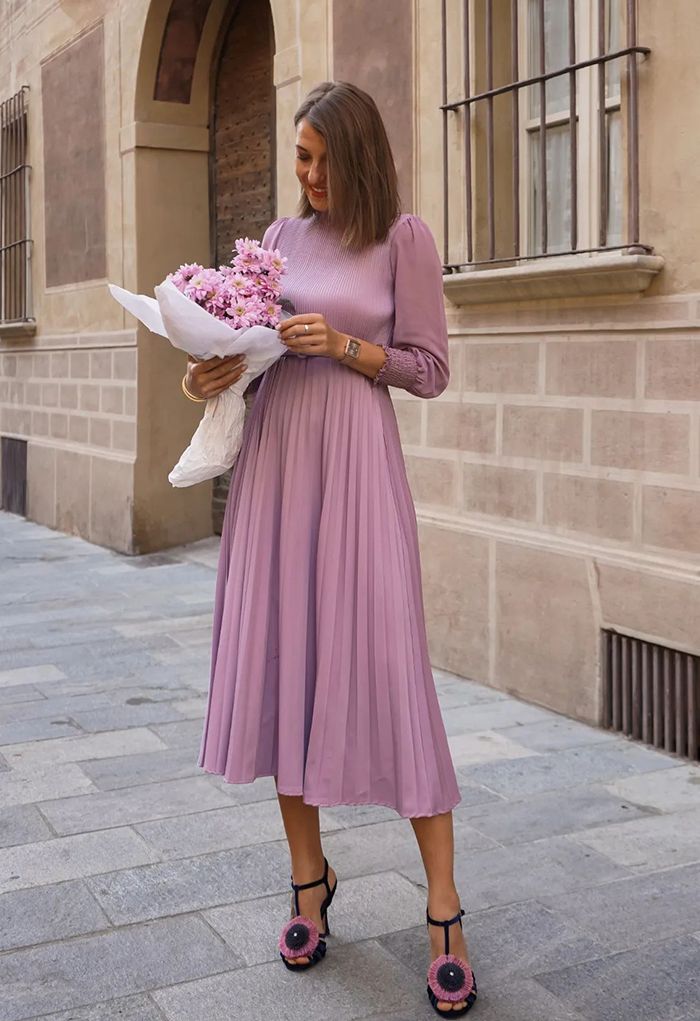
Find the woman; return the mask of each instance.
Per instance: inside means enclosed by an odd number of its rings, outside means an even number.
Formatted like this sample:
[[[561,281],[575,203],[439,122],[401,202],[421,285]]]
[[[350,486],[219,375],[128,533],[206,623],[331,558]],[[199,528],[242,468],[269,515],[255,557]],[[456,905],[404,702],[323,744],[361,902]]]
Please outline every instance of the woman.
[[[412,822],[426,871],[431,959],[427,995],[438,1013],[456,1016],[469,1010],[477,994],[463,936],[459,898],[454,884],[452,811],[460,796],[429,663],[423,610],[417,529],[389,384],[426,399],[442,393],[450,377],[441,267],[433,236],[420,217],[400,213],[395,165],[383,123],[372,97],[347,82],[326,82],[311,90],[296,114],[296,173],[302,189],[297,217],[280,217],[264,232],[263,247],[279,248],[288,261],[283,294],[296,312],[278,327],[287,351],[264,375],[245,425],[242,447],[232,477],[223,526],[215,602],[210,689],[198,765],[232,783],[247,783],[262,775],[273,775],[291,856],[293,904],[278,944],[286,967],[299,970],[317,963],[326,953],[327,912],[338,882],[322,851],[317,806],[372,803],[390,806]],[[184,385],[195,398],[216,396],[239,378],[245,367],[236,357],[189,363]]]

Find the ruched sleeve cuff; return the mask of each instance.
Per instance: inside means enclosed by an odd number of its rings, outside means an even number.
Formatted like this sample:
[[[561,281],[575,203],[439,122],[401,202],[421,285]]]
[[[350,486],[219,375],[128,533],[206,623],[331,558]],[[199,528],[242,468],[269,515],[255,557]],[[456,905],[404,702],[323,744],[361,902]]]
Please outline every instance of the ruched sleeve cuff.
[[[409,350],[390,347],[385,348],[386,360],[373,380],[373,383],[382,385],[408,389],[415,384],[418,378],[418,365],[415,353]]]

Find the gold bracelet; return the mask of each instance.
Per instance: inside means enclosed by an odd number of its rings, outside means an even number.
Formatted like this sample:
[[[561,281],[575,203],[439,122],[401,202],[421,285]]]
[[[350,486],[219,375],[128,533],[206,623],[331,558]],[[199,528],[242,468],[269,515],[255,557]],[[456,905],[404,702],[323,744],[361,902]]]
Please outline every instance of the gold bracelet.
[[[194,395],[187,389],[185,381],[186,379],[186,373],[182,379],[181,386],[184,394],[191,400],[197,402],[206,402],[207,398],[205,397],[198,397]]]

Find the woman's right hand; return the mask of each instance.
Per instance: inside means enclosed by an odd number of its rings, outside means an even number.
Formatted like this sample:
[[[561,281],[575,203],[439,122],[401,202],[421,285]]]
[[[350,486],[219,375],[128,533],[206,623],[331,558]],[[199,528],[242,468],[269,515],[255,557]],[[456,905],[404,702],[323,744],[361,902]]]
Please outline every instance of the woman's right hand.
[[[188,361],[185,385],[194,397],[212,398],[217,396],[236,382],[243,374],[247,368],[244,355],[240,354],[226,357],[215,356],[204,360],[199,360],[188,353]]]

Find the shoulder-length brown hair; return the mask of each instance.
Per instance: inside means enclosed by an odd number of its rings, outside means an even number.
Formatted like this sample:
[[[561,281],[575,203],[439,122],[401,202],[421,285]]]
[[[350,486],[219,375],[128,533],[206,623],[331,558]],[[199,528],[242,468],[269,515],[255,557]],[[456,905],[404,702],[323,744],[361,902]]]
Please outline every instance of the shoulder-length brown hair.
[[[295,128],[303,118],[325,139],[326,147],[328,203],[328,221],[343,230],[342,243],[348,247],[359,249],[372,242],[385,240],[390,227],[401,211],[395,162],[382,118],[372,97],[354,84],[344,81],[327,81],[317,85],[309,92],[294,115]],[[314,211],[303,189],[297,209],[299,217],[310,217]]]

